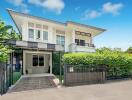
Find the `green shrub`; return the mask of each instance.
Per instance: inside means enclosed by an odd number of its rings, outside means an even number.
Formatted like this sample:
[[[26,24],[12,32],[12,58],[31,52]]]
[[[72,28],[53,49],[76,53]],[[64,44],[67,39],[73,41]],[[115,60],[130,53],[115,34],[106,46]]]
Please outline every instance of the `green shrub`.
[[[97,67],[101,65],[105,65],[106,66],[108,71],[107,75],[110,76],[124,76],[129,75],[132,69],[132,55],[126,54],[127,53],[115,52],[100,52],[102,53],[97,52],[95,53],[73,53],[65,54],[63,57],[63,62],[64,64],[77,65],[81,64],[84,65],[89,65],[95,67]]]

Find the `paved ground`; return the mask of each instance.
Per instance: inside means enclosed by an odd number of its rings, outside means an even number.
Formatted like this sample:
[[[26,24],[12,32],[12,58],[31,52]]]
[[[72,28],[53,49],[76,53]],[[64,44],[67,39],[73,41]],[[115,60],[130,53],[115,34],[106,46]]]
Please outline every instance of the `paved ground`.
[[[27,76],[21,77],[21,79],[15,84],[16,85],[12,87],[8,92],[8,93],[13,92],[17,92],[31,90],[39,89],[52,88],[56,87],[55,83],[54,83],[53,79],[55,79],[55,77],[50,75],[51,76],[41,76],[37,75],[39,76],[35,76],[31,75],[33,76]]]
[[[47,89],[31,91],[21,92],[12,93],[8,93],[0,97],[0,100],[132,100],[132,80],[126,80],[128,81],[117,82],[104,84],[92,85],[79,86],[73,87],[68,87]]]

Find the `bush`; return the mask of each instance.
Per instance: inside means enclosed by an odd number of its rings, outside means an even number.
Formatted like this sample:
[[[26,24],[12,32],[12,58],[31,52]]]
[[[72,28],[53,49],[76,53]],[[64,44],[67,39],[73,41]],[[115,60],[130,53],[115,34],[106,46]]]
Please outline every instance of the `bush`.
[[[118,52],[114,51],[114,52],[109,51],[107,52],[103,52],[99,53],[101,52],[91,53],[73,53],[65,54],[63,57],[63,62],[64,64],[77,65],[81,64],[84,65],[89,65],[95,67],[97,67],[101,65],[105,65],[106,66],[108,71],[107,76],[120,76],[118,77],[123,76],[125,76],[130,75],[130,74],[132,70],[132,55],[126,54],[127,53]]]

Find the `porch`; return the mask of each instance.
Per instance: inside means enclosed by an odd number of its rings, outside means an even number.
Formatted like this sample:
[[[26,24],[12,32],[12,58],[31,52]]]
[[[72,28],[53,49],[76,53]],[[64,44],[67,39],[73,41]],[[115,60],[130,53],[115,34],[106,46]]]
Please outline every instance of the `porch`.
[[[23,72],[24,76],[26,74],[39,74],[48,73],[52,74],[52,52],[38,51],[24,50],[23,51]]]

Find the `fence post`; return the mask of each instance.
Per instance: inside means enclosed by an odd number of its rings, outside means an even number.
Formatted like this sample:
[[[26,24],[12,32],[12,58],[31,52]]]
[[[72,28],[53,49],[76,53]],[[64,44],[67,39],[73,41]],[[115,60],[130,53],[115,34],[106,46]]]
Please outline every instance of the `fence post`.
[[[67,66],[68,65],[64,64],[64,85],[66,85],[66,76],[67,70],[66,72],[67,68]]]

